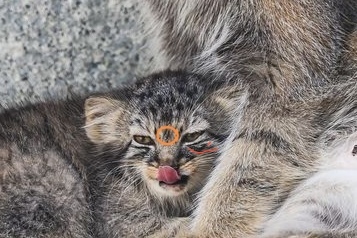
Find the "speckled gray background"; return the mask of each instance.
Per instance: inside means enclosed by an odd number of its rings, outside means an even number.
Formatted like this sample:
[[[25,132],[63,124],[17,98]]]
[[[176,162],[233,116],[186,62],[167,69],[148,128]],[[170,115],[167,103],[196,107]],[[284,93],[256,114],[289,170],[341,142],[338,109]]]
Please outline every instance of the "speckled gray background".
[[[145,75],[148,70],[152,57],[146,46],[145,35],[142,28],[137,0],[0,0],[0,105],[8,107],[19,102],[36,101],[42,98],[53,97],[65,97],[69,92],[80,93],[115,87],[126,81],[131,80],[137,75]]]

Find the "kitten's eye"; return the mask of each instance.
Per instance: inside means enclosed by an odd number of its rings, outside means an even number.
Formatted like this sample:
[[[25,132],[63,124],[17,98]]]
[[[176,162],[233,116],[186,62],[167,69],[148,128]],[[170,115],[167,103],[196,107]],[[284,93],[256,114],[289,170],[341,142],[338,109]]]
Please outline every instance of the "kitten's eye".
[[[197,138],[203,134],[203,131],[199,131],[201,132],[197,132],[186,134],[184,136],[183,141],[186,142],[192,142],[196,140]]]
[[[142,136],[136,135],[134,136],[133,137],[133,138],[137,143],[145,145],[154,145],[154,141],[150,138],[152,137],[146,136]]]

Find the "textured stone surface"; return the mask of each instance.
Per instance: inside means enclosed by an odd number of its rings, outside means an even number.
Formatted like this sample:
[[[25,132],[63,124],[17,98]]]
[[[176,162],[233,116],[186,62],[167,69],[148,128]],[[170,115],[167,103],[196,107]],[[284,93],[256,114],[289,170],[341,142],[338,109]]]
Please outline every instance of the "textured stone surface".
[[[49,97],[64,97],[70,93],[82,93],[115,87],[126,81],[131,80],[137,75],[145,74],[150,64],[151,55],[145,46],[145,37],[142,31],[139,11],[136,0],[0,0],[0,105],[7,106],[15,105],[21,102],[35,101]]]

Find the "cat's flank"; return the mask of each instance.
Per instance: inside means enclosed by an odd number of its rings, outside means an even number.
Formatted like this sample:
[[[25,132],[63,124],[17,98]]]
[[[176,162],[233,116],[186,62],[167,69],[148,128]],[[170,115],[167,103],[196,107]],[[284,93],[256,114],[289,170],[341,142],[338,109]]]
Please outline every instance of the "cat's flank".
[[[98,222],[102,224],[102,237],[145,237],[149,235],[157,237],[156,231],[167,236],[171,233],[170,229],[178,224],[184,225],[185,218],[190,214],[195,194],[203,187],[220,152],[222,143],[229,134],[230,130],[228,100],[211,92],[221,86],[220,83],[210,83],[196,76],[172,74],[163,76],[153,76],[136,84],[124,91],[119,95],[114,95],[90,97],[86,102],[86,131],[88,136],[96,145],[98,161],[94,164],[98,169],[98,173],[100,184],[96,202]]]

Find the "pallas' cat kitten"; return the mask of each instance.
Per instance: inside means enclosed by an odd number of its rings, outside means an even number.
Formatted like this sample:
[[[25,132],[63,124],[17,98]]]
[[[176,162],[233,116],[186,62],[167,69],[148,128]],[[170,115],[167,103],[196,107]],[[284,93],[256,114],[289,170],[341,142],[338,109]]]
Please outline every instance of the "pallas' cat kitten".
[[[229,133],[229,119],[228,115],[229,99],[218,92],[210,93],[222,86],[219,81],[211,81],[208,86],[207,81],[192,75],[171,74],[163,76],[155,75],[130,87],[118,94],[90,97],[86,102],[86,132],[91,141],[95,143],[98,154],[96,165],[101,182],[96,201],[98,222],[103,224],[103,237],[141,237],[149,235],[155,236],[155,231],[169,229],[171,224],[176,222],[178,217],[186,217],[190,212],[194,195],[204,184],[219,153],[222,143]]]
[[[227,111],[228,101],[221,93],[209,94],[214,90],[222,86],[216,79],[208,85],[201,77],[180,72],[167,72],[151,76],[118,90],[89,96],[59,101],[51,101],[3,111],[0,116],[0,237],[136,237],[145,236],[170,225],[170,218],[187,215],[192,197],[204,184],[220,148],[221,143],[228,134]]]

